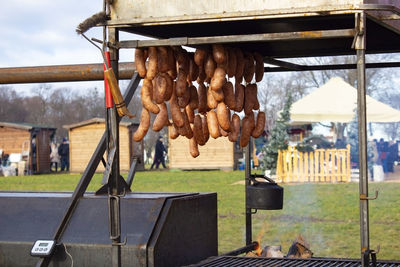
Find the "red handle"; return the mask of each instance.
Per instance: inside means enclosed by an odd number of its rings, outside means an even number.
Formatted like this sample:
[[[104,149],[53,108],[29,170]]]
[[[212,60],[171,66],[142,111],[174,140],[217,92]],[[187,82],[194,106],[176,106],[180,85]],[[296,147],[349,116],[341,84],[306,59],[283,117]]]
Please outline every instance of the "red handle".
[[[105,77],[104,78],[105,92],[106,108],[112,108],[113,106],[113,102],[110,88],[107,81]],[[110,66],[110,54],[107,50],[105,53],[105,54],[108,65]],[[106,70],[106,67],[104,63],[104,70]]]

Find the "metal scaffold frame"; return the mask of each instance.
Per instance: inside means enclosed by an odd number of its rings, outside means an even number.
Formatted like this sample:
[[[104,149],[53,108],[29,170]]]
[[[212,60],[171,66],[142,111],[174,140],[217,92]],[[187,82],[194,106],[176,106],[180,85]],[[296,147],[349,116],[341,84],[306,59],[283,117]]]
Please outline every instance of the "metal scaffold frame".
[[[247,35],[215,36],[211,37],[175,38],[160,40],[142,40],[113,42],[117,48],[129,48],[170,45],[185,45],[192,46],[216,43],[231,43],[254,42],[273,42],[277,40],[318,39],[326,39],[338,37],[353,38],[353,47],[356,51],[357,58],[355,66],[357,70],[357,87],[358,91],[357,104],[359,143],[359,151],[360,173],[359,185],[360,203],[360,228],[361,250],[361,258],[362,266],[366,266],[369,261],[370,254],[375,252],[370,249],[369,238],[369,211],[368,202],[370,199],[368,196],[368,180],[366,122],[366,64],[365,60],[366,40],[366,15],[365,11],[355,12],[355,25],[354,29],[319,31],[313,31],[305,33],[301,32],[258,34]],[[245,186],[250,185],[251,167],[251,146],[252,142],[251,140],[245,149]],[[246,207],[246,246],[251,245],[253,241],[252,234],[252,209]],[[275,61],[277,65],[296,67],[295,65],[284,64],[287,62]],[[117,32],[114,32],[110,37],[116,41]],[[271,60],[265,60],[271,63]]]

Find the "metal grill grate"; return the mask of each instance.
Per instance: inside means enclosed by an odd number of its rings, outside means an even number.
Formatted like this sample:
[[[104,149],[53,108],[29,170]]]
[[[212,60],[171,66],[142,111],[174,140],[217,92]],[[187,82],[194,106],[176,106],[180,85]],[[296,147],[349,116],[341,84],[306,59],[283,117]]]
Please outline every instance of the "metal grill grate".
[[[360,260],[345,259],[325,258],[298,259],[280,258],[265,258],[247,257],[225,256],[219,256],[204,261],[200,263],[192,266],[200,266],[204,267],[209,266],[216,267],[220,266],[239,267],[249,266],[254,267],[260,267],[264,266],[273,267],[284,267],[288,266],[305,267],[360,267],[361,265]],[[400,267],[400,261],[378,261],[377,267]]]

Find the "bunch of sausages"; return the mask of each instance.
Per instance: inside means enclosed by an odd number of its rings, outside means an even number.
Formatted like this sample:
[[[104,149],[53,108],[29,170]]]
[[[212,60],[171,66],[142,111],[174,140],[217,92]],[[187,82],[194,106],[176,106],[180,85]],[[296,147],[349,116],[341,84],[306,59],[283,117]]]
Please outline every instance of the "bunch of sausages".
[[[248,144],[250,137],[258,138],[262,133],[265,126],[265,113],[259,111],[256,118],[253,110],[259,110],[260,106],[257,96],[257,84],[252,82],[254,77],[255,82],[260,82],[264,74],[264,68],[263,57],[258,53],[252,53],[219,44],[214,44],[206,48],[199,48],[194,52],[188,52],[183,48],[166,46],[142,48],[135,49],[135,63],[138,74],[144,79],[141,91],[141,99],[143,107],[139,126],[134,135],[134,140],[139,141],[143,139],[150,127],[150,112],[156,114],[152,127],[153,131],[159,131],[165,126],[170,126],[169,137],[174,140],[180,135],[189,138],[189,148],[192,158],[199,156],[198,145],[202,146],[206,144],[210,136],[214,139],[224,135],[232,142],[236,142],[240,134],[240,144],[243,148]],[[243,110],[245,115],[242,121],[238,115]],[[167,102],[169,102],[169,113],[168,111]],[[234,84],[230,81],[234,79]]]

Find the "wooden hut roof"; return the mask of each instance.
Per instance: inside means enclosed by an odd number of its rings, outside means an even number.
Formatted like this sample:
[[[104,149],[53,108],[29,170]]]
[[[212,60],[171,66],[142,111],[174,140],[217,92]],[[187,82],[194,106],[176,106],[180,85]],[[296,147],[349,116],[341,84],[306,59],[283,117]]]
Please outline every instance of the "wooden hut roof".
[[[68,130],[84,126],[97,123],[105,123],[105,119],[103,118],[93,118],[88,120],[87,120],[72,124],[62,126],[64,127],[62,128],[68,129]],[[130,122],[121,121],[120,124],[120,125],[128,127],[135,124],[136,123]]]
[[[21,129],[26,130],[39,129],[43,129],[56,130],[56,128],[47,126],[34,124],[28,123],[20,123],[4,122],[0,122],[0,127],[7,127]]]

